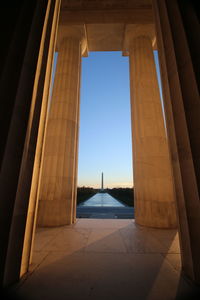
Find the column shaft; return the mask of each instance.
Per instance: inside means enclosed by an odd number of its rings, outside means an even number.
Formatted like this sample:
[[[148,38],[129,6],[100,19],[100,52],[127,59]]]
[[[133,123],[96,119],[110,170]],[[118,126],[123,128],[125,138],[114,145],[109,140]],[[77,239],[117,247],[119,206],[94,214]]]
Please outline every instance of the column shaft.
[[[200,285],[200,214],[200,141],[199,137],[200,129],[200,108],[198,79],[200,65],[198,60],[199,54],[198,36],[200,31],[197,13],[194,9],[195,1],[170,1],[154,0],[152,1],[157,33],[157,40],[161,69],[161,74],[163,81],[163,92],[166,110],[166,119],[170,146],[173,160],[172,161],[175,184],[177,209],[178,213],[179,235],[181,251],[182,265],[182,272],[191,280]],[[191,32],[191,28],[195,29]]]
[[[78,101],[77,116],[77,120],[76,137],[75,153],[74,170],[74,180],[73,197],[73,206],[72,219],[72,223],[75,223],[76,221],[76,217],[77,199],[77,188],[78,170],[78,159],[79,141],[79,133],[80,115],[80,95],[81,77],[81,68],[80,66],[79,73],[79,88]]]
[[[130,45],[130,75],[131,97],[132,130],[133,150],[134,176],[135,202],[135,216],[137,224],[161,228],[171,228],[176,227],[176,216],[174,202],[174,195],[171,166],[167,141],[161,104],[155,66],[152,47],[150,38],[145,36],[141,36],[133,39]]]
[[[38,224],[41,226],[57,226],[67,224],[71,224],[73,219],[73,203],[75,167],[77,137],[79,94],[79,74],[81,59],[80,39],[69,37],[63,40],[59,52],[51,105],[48,122],[46,136],[41,184],[40,198],[38,216]]]
[[[12,19],[10,24],[5,25],[10,33],[8,36],[2,37],[2,43],[8,46],[7,51],[1,56],[1,60],[4,61],[4,66],[0,80],[0,90],[2,98],[0,112],[4,126],[1,126],[1,149],[0,162],[1,166],[0,179],[0,192],[1,196],[0,207],[0,238],[1,242],[0,251],[0,280],[1,286],[9,286],[19,280],[21,262],[28,208],[37,138],[39,122],[41,115],[41,109],[44,79],[44,75],[47,67],[46,53],[48,52],[50,40],[50,35],[45,31],[45,27],[51,28],[52,20],[52,15],[48,10],[49,4],[54,9],[55,1],[23,1],[16,4],[12,2],[12,15],[6,4],[3,12],[6,16],[5,20]],[[43,58],[41,68],[38,67],[41,54]],[[41,49],[44,42],[44,50]],[[43,39],[45,34],[45,42]]]

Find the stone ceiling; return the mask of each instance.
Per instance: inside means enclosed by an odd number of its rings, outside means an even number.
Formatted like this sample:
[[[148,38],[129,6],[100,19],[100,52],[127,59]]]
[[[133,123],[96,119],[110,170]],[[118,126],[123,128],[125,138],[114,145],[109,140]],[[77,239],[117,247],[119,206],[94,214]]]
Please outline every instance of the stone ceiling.
[[[127,27],[133,24],[138,27],[140,24],[145,26],[149,24],[150,26],[154,23],[152,11],[151,0],[62,0],[61,4],[60,27],[63,31],[64,26],[73,25],[84,25],[88,48],[88,51],[123,51],[124,56],[128,54],[124,44]]]
[[[96,9],[94,10],[103,9],[138,9],[138,8],[142,9],[147,8],[151,8],[151,0],[62,0],[61,7],[62,10],[75,10],[79,9],[83,10],[88,9]]]

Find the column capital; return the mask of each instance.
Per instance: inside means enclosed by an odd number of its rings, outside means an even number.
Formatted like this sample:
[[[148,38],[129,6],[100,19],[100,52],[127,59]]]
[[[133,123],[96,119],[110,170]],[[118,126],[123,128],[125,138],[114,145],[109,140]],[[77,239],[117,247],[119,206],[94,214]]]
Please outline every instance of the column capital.
[[[130,49],[131,45],[135,39],[142,36],[144,37],[148,37],[152,42],[152,48],[155,49],[156,49],[156,39],[155,28],[154,24],[127,24],[124,31],[124,35],[123,48],[122,53],[123,51],[123,56],[128,56],[129,54]]]
[[[57,49],[59,52],[59,48],[60,48],[63,41],[68,38],[71,38],[79,40],[81,45],[81,55],[85,57],[89,56],[88,55],[88,50],[87,35],[85,25],[66,25],[60,24],[59,27],[57,38]]]

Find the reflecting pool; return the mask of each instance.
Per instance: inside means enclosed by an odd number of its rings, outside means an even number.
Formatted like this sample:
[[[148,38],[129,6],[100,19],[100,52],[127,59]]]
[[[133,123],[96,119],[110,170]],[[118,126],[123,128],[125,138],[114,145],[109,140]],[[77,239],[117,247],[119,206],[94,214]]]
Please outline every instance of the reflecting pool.
[[[96,194],[84,202],[78,205],[81,206],[86,206],[103,207],[125,207],[125,205],[120,202],[107,193],[98,193]]]

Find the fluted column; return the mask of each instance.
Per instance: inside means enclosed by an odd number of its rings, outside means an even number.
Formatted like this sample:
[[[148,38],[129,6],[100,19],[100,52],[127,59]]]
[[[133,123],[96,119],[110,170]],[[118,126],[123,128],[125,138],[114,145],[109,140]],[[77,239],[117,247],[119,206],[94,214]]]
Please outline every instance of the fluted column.
[[[72,223],[75,223],[76,221],[76,217],[77,199],[77,188],[78,170],[78,159],[79,141],[79,133],[80,115],[80,96],[81,78],[81,67],[79,70],[79,90],[78,101],[77,118],[77,125],[78,123],[76,130],[76,142],[75,149],[74,174],[73,178],[74,178],[73,198],[73,204],[72,219]]]
[[[135,203],[135,218],[137,223],[146,226],[161,228],[171,228],[176,227],[176,219],[173,184],[172,177],[171,165],[163,117],[155,66],[151,39],[146,35],[140,35],[131,39],[129,47],[130,69],[131,104],[132,126],[133,153],[134,175]]]
[[[52,98],[52,102],[47,127],[44,155],[39,206],[38,217],[38,224],[41,226],[58,226],[66,224],[71,224],[73,220],[73,198],[75,186],[74,185],[74,180],[76,164],[76,148],[78,136],[77,133],[78,122],[79,92],[80,69],[81,59],[81,46],[80,37],[75,35],[70,34],[70,36],[64,38],[59,46],[58,60]]]
[[[163,81],[163,93],[166,110],[166,119],[171,150],[173,157],[173,170],[174,174],[179,223],[179,234],[182,264],[182,271],[184,275],[194,282],[200,285],[200,200],[200,145],[199,141],[200,129],[199,125],[200,115],[199,80],[200,68],[199,59],[199,30],[198,11],[195,10],[194,1],[171,1],[153,0],[152,2],[156,25],[158,46],[161,69],[161,74]]]

